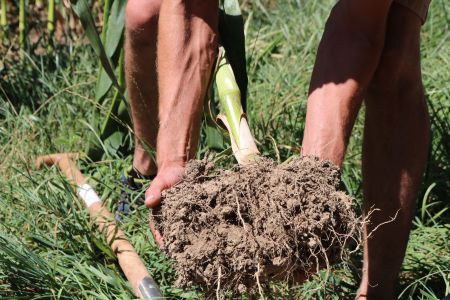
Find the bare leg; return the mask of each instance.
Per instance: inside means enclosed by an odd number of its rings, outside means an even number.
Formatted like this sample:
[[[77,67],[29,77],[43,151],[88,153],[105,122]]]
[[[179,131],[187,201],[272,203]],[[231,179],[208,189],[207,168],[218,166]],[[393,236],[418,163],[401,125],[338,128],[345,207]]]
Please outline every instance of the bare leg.
[[[385,25],[391,1],[387,0],[362,1],[358,0],[340,0],[333,9],[328,20],[319,48],[312,76],[307,108],[306,123],[302,149],[302,155],[315,155],[341,165],[344,157],[347,144],[354,122],[367,86],[373,75],[378,64],[384,41]]]
[[[171,186],[180,180],[186,163],[190,159],[194,157],[198,143],[202,108],[217,50],[217,34],[218,2],[201,0],[163,0],[160,13],[158,41],[158,66],[160,101],[159,113],[160,123],[157,145],[157,154],[158,172],[157,176],[146,193],[146,206],[153,207],[159,203],[161,191]]]
[[[133,120],[133,124],[135,135],[135,148],[133,160],[133,167],[143,175],[152,175],[156,174],[156,165],[148,152],[148,146],[156,150],[156,141],[158,126],[158,95],[156,65],[156,48],[159,10],[162,0],[128,0],[126,11],[125,67],[127,88],[128,92]]]
[[[361,300],[365,294],[368,299],[394,299],[394,290],[406,247],[415,206],[415,201],[426,161],[429,137],[428,115],[421,81],[420,60],[420,36],[421,20],[414,13],[400,5],[393,3],[390,13],[387,28],[385,45],[378,68],[370,84],[366,101],[366,116],[363,158],[364,192],[365,196],[365,214],[373,207],[381,210],[372,215],[371,222],[366,228],[366,233],[371,231],[379,224],[388,220],[397,214],[395,221],[379,228],[365,243],[363,277],[360,288]]]

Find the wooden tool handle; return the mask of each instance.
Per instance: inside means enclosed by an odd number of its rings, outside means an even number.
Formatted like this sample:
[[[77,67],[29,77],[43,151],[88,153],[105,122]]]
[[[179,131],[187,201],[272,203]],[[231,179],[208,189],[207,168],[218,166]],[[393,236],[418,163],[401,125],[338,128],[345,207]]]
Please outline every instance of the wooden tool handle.
[[[132,286],[137,297],[145,298],[144,292],[150,285],[150,290],[152,291],[150,299],[158,299],[163,297],[159,291],[159,287],[154,282],[144,264],[132,245],[128,241],[123,231],[119,229],[114,217],[100,200],[94,190],[88,185],[86,179],[77,167],[74,160],[79,158],[79,154],[75,153],[59,153],[50,155],[40,156],[36,161],[36,165],[38,169],[45,165],[50,166],[56,164],[69,180],[78,186],[78,195],[84,201],[84,205],[88,210],[91,218],[98,226],[99,231],[104,234],[108,243],[117,257],[120,266],[126,277]]]
[[[64,175],[73,183],[80,187],[87,182],[83,175],[76,166],[74,162],[75,160],[79,159],[80,155],[79,153],[57,153],[55,154],[45,155],[37,158],[36,162],[36,166],[39,170],[44,165],[50,166],[57,165]]]

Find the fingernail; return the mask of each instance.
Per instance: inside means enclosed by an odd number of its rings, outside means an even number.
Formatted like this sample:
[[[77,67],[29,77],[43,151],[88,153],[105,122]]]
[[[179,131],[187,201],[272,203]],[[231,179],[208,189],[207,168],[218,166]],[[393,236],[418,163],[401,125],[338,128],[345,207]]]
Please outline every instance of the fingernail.
[[[146,197],[145,201],[146,203],[151,202],[153,201],[155,197],[153,196],[155,195],[150,195]]]

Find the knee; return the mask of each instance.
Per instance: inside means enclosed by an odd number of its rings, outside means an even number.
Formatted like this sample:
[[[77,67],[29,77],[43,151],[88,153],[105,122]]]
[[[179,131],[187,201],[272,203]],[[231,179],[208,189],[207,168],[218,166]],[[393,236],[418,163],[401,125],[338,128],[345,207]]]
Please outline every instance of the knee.
[[[156,42],[156,38],[158,22],[159,13],[162,0],[128,0],[125,13],[125,21],[127,38],[134,42],[145,44],[148,43]]]
[[[377,68],[369,85],[368,93],[379,96],[387,96],[398,95],[397,99],[405,99],[409,96],[414,99],[423,94],[423,89],[421,79],[420,54],[420,33],[421,23],[419,19],[406,9],[394,4],[388,22],[384,45]],[[384,97],[377,97],[378,100]]]
[[[382,52],[378,66],[369,84],[368,89],[369,96],[374,96],[368,98],[375,98],[377,102],[381,102],[385,99],[393,99],[393,96],[399,103],[403,100],[411,102],[415,99],[423,100],[423,90],[420,66],[420,53],[418,45],[414,45],[410,43],[396,44],[386,44]],[[394,103],[388,103],[391,105]]]
[[[385,26],[386,20],[389,13],[389,9],[391,0],[371,0],[367,1],[351,0],[345,1],[338,1],[331,12],[326,23],[325,32],[331,35],[336,35],[340,40],[345,39],[367,45],[369,49],[381,51],[384,42]]]

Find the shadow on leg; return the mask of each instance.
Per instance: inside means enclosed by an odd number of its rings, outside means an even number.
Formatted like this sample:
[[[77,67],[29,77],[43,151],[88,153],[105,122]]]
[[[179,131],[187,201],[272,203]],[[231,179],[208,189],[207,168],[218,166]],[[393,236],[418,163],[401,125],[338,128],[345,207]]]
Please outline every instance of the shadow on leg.
[[[372,208],[380,209],[372,214],[371,222],[365,229],[367,235],[379,224],[395,217],[394,221],[381,227],[365,242],[363,276],[359,293],[361,299],[393,299],[399,271],[403,260],[415,207],[415,200],[425,166],[429,140],[429,121],[421,78],[420,61],[420,35],[421,19],[407,8],[393,3],[388,20],[384,49],[377,69],[369,86],[366,102],[366,114],[363,153],[363,168],[365,201],[364,206],[366,215]]]

